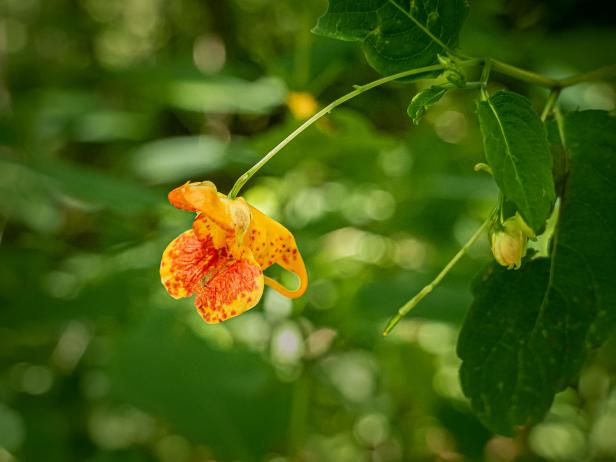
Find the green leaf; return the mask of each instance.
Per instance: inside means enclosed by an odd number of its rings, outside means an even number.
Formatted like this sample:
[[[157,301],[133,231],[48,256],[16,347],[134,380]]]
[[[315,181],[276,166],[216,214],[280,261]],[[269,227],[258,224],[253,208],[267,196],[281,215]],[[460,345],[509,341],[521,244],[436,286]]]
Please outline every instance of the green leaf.
[[[571,171],[568,180],[569,194],[564,198],[567,208],[576,210],[575,214],[565,215],[560,219],[562,230],[559,240],[559,248],[575,248],[583,245],[585,249],[580,249],[577,263],[587,269],[590,277],[586,282],[594,288],[596,318],[589,330],[588,344],[596,348],[616,332],[616,273],[615,269],[616,251],[616,118],[603,111],[584,111],[571,114],[566,118],[564,128],[567,148],[570,152]],[[576,293],[571,286],[568,290],[574,297]]]
[[[459,32],[468,12],[467,0],[450,0],[442,2],[431,0],[339,0],[330,0],[328,10],[319,20],[313,32],[327,37],[349,41],[362,41],[363,51],[369,64],[380,73],[386,75],[437,63],[437,54],[446,52],[442,44],[454,49],[457,45]]]
[[[493,171],[494,178],[505,197],[513,203],[530,227],[537,232],[541,230],[552,209],[555,198],[554,185],[552,174],[552,157],[547,140],[546,128],[526,98],[516,93],[505,91],[500,91],[492,95],[489,99],[478,104],[478,114],[486,158]]]
[[[614,333],[616,325],[616,232],[616,119],[601,111],[588,111],[569,115],[565,121],[565,137],[570,156],[570,171],[562,199],[559,221],[553,240],[551,259],[541,258],[525,264],[521,270],[511,271],[492,265],[474,286],[475,299],[461,332],[458,344],[458,354],[463,361],[460,373],[463,390],[483,423],[495,432],[511,434],[515,426],[535,422],[541,419],[549,409],[555,394],[575,380],[589,349],[599,345]]]
[[[438,102],[445,94],[449,88],[441,85],[434,85],[427,89],[421,91],[413,97],[407,109],[407,113],[415,125],[418,125],[420,121],[423,117],[427,109]]]

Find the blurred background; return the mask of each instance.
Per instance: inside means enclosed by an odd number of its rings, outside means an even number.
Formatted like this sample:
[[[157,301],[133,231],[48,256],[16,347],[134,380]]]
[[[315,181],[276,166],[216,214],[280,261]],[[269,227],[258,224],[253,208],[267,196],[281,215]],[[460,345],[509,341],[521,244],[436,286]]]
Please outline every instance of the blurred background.
[[[600,461],[616,461],[616,345],[607,345],[591,358],[578,384],[559,395],[547,419],[514,439],[491,435],[474,417],[458,386],[455,340],[471,298],[468,286],[489,257],[486,238],[386,340],[380,335],[386,320],[445,264],[487,215],[497,195],[490,178],[471,169],[483,157],[471,92],[450,92],[415,128],[406,116],[406,104],[422,84],[393,84],[366,93],[320,121],[281,152],[242,191],[247,200],[293,230],[312,279],[307,295],[293,302],[268,289],[256,309],[216,327],[202,322],[190,299],[172,300],[159,283],[158,263],[165,244],[190,226],[192,215],[170,207],[166,192],[187,180],[211,180],[226,193],[236,178],[316,109],[378,75],[366,65],[358,45],[315,37],[309,31],[328,4],[323,0],[0,0],[0,461],[164,462],[247,461]],[[460,41],[467,54],[489,55],[557,78],[616,62],[616,20],[599,1],[565,0],[474,0]],[[615,109],[616,91],[608,83],[592,83],[565,90],[561,101],[567,109]],[[495,75],[494,89],[505,86],[528,95],[539,110],[547,93]]]

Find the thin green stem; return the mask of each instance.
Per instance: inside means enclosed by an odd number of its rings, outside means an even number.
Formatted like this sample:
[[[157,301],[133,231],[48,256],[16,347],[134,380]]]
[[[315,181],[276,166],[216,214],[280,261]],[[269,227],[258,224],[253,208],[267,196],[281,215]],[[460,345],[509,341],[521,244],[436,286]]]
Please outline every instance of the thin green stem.
[[[607,66],[591,71],[563,79],[555,79],[547,77],[491,58],[487,58],[492,64],[495,71],[526,82],[553,89],[564,88],[588,81],[611,79],[616,79],[616,65]]]
[[[322,117],[338,106],[355,97],[371,89],[389,82],[406,77],[439,70],[443,70],[447,67],[440,64],[410,70],[387,76],[364,85],[355,87],[353,91],[339,98],[326,106],[302,124],[269,152],[252,167],[237,179],[229,194],[229,198],[235,198],[246,182],[272,158],[291,141]],[[480,63],[484,65],[482,73],[482,83],[485,87],[491,69],[522,81],[553,89],[560,89],[583,82],[611,78],[616,78],[616,66],[608,66],[575,76],[559,80],[546,77],[491,58],[480,59],[473,58],[458,62],[460,66],[476,65]],[[482,88],[482,97],[487,98],[486,88]],[[439,43],[445,48],[445,44]]]
[[[490,215],[475,232],[456,254],[430,283],[420,290],[417,294],[398,310],[395,316],[390,319],[385,328],[383,334],[384,336],[388,335],[391,331],[405,315],[409,313],[417,304],[437,287],[442,280],[467,252],[470,248],[483,234],[493,222],[494,213],[491,213]]]
[[[427,35],[429,36],[431,40],[441,47],[451,55],[456,57],[456,53],[438,38],[425,26],[420,22],[411,14],[404,9],[393,0],[388,1],[406,16],[419,28]]]
[[[565,120],[558,104],[554,108],[553,112],[557,127],[560,141],[561,149],[553,149],[553,170],[557,195],[562,197],[565,191],[567,181],[566,181],[569,171],[569,165],[570,163],[568,149],[568,144],[566,136]]]
[[[550,114],[554,107],[560,94],[560,88],[554,88],[550,93],[540,116],[541,120],[545,122],[547,118]]]
[[[482,100],[486,101],[489,97],[487,90],[487,85],[492,67],[492,63],[491,60],[485,60],[480,78],[481,86],[480,90],[481,94]]]
[[[371,89],[392,81],[406,77],[444,69],[446,67],[440,64],[433,65],[402,72],[388,76],[382,78],[361,86],[357,86],[354,90],[333,101],[308,119],[284,139],[263,157],[252,167],[237,179],[228,196],[231,199],[235,198],[245,183],[282,149],[300,134],[314,123],[337,107],[355,97]]]
[[[616,79],[616,65],[610,65],[608,66],[602,67],[591,71],[567,78],[563,79],[559,81],[560,87],[563,88],[574,85],[584,82],[601,80]]]
[[[438,86],[442,88],[446,88],[450,90],[471,90],[480,89],[481,87],[481,83],[479,82],[467,82],[461,87],[452,83],[447,82],[449,83],[438,84]]]
[[[548,88],[561,87],[560,81],[555,79],[549,78],[533,72],[525,70],[509,64],[490,58],[486,61],[490,61],[494,70],[501,73],[529,83],[531,83]]]
[[[564,118],[561,111],[559,107],[557,105],[554,112],[560,139],[562,145],[566,150],[567,145],[565,133],[564,120]]]

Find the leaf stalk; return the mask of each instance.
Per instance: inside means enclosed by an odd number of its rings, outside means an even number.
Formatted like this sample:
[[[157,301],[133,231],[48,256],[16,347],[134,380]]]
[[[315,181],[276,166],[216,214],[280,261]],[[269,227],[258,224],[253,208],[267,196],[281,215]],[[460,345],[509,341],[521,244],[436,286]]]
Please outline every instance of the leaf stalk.
[[[547,118],[553,110],[561,91],[560,88],[554,88],[550,93],[543,109],[540,117],[543,122],[545,122]]]
[[[417,304],[437,287],[443,279],[466,253],[472,246],[483,234],[493,222],[494,218],[494,211],[489,216],[447,264],[430,283],[422,288],[418,293],[399,309],[397,313],[389,320],[383,332],[383,336],[387,336],[403,317],[409,313]]]

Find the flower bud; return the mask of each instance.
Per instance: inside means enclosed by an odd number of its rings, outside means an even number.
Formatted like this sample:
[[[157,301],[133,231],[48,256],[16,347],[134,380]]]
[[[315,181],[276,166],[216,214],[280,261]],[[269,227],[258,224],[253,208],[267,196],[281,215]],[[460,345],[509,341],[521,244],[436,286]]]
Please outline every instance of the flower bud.
[[[460,70],[456,68],[452,68],[445,71],[444,75],[446,79],[457,87],[461,88],[466,85],[466,78],[464,74]]]
[[[491,236],[491,247],[493,255],[496,260],[500,265],[505,266],[509,269],[518,269],[521,265],[521,261],[526,254],[528,237],[532,237],[535,235],[517,212],[516,215],[506,220],[503,224],[503,228],[493,232]]]

